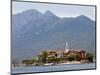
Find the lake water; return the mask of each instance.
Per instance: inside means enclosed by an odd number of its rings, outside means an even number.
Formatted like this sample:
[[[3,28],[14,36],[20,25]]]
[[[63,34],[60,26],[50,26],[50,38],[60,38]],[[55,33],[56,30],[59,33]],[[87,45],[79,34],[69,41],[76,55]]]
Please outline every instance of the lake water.
[[[67,70],[65,71],[70,70],[75,70],[88,69],[95,69],[95,63],[88,63],[86,64],[73,64],[59,65],[45,66],[40,66],[26,67],[18,67],[12,68],[12,74],[23,73],[31,73],[44,72],[58,71],[61,71],[65,70],[63,71]]]

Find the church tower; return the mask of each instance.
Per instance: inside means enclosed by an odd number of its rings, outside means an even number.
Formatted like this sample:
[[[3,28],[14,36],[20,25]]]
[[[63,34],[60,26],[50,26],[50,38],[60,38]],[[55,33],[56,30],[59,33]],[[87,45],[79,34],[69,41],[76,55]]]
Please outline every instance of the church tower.
[[[68,46],[68,42],[66,42],[65,50],[66,54],[69,50]]]

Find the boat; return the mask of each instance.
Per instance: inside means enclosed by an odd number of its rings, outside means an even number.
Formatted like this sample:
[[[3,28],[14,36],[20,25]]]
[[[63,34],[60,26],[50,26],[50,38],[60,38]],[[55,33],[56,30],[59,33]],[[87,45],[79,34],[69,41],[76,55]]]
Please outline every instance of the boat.
[[[44,66],[50,66],[54,64],[55,63],[48,63],[44,64]]]

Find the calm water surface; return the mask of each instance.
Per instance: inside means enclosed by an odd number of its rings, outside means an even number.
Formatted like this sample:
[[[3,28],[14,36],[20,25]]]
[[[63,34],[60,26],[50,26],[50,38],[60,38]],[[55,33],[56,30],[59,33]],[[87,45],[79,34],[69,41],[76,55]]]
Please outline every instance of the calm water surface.
[[[95,63],[89,63],[85,64],[72,64],[60,65],[46,66],[40,66],[26,67],[18,67],[12,68],[12,74],[23,73],[31,73],[34,72],[32,73],[41,72],[56,71],[60,71],[67,70],[65,71],[69,70],[73,70],[84,69],[95,69]]]

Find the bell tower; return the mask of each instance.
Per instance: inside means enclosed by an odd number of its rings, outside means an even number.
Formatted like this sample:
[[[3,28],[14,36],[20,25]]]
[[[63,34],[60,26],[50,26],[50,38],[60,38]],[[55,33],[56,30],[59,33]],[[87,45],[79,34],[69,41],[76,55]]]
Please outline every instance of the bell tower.
[[[68,42],[66,42],[65,50],[66,54],[69,50],[68,46]]]

